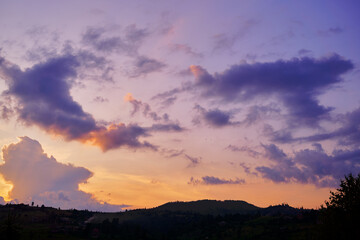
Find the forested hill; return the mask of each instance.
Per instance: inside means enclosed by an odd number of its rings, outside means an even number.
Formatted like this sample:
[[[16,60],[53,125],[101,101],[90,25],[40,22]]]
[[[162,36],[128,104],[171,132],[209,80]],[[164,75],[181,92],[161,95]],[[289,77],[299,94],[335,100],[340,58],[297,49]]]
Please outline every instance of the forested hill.
[[[259,211],[261,208],[255,206],[244,201],[240,201],[228,200],[224,201],[210,200],[198,200],[200,201],[182,202],[170,202],[160,206],[153,209],[156,211],[170,211],[189,212],[207,215],[207,214],[212,215],[239,214],[245,214],[257,211]]]

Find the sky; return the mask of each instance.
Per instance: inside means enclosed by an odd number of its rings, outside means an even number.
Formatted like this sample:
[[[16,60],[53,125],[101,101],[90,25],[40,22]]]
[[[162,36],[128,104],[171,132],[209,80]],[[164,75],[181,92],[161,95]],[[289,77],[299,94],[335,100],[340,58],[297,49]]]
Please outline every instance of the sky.
[[[0,205],[9,202],[51,206],[66,209],[72,208],[105,211],[155,207],[170,201],[192,201],[202,199],[243,200],[261,207],[284,203],[297,207],[318,208],[328,199],[330,190],[335,190],[344,175],[360,173],[360,55],[359,2],[354,0],[285,1],[281,0],[177,1],[160,0],[146,1],[83,0],[69,1],[22,0],[12,1],[0,0],[0,144],[1,148],[0,171]]]

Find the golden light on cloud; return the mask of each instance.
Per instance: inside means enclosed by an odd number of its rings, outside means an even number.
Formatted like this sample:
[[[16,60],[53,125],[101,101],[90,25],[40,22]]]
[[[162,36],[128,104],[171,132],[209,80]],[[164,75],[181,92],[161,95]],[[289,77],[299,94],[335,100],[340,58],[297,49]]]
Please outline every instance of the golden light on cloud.
[[[197,77],[201,76],[201,75],[206,73],[206,71],[202,68],[200,66],[192,65],[189,67],[191,72],[192,72],[195,77]]]
[[[134,100],[135,100],[135,99],[131,93],[127,93],[124,97],[124,101],[126,102],[130,102]]]
[[[5,181],[2,175],[0,175],[0,196],[2,196],[3,197],[5,201],[10,201],[12,200],[9,195],[9,192],[11,192],[13,188],[13,184],[12,184],[9,182]]]

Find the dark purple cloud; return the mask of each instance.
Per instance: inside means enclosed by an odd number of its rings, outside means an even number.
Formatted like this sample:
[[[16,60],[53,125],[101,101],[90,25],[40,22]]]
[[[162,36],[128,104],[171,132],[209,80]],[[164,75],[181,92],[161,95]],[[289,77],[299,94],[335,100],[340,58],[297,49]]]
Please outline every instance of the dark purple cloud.
[[[338,121],[341,125],[340,127],[334,130],[323,133],[316,134],[304,137],[293,137],[289,130],[282,130],[274,131],[270,125],[266,127],[265,133],[272,141],[280,143],[306,142],[314,142],[328,140],[337,140],[339,145],[345,146],[360,147],[360,107],[352,111],[345,114],[339,114],[337,117]]]
[[[90,114],[84,112],[82,108],[78,103],[74,101],[70,94],[70,81],[77,76],[76,69],[80,64],[77,58],[71,55],[50,59],[47,62],[38,64],[23,71],[18,67],[14,65],[10,66],[1,65],[1,69],[6,75],[9,88],[5,93],[16,97],[19,101],[19,119],[29,125],[37,125],[44,129],[56,132],[61,131],[68,140],[80,138],[89,132],[97,129],[95,121]]]
[[[267,63],[258,63],[250,64],[246,63],[233,66],[221,73],[210,74],[203,68],[199,66],[191,66],[191,69],[196,78],[194,86],[202,90],[202,97],[217,99],[223,102],[241,102],[273,96],[278,98],[287,108],[289,119],[288,123],[294,127],[300,125],[313,126],[318,126],[319,120],[328,119],[331,108],[320,105],[317,97],[322,93],[334,86],[334,85],[343,81],[339,76],[354,68],[353,64],[348,60],[343,59],[337,55],[333,55],[322,59],[304,58],[295,58],[287,61],[283,60]]]
[[[194,109],[196,110],[197,114],[198,115],[194,117],[193,122],[194,124],[198,124],[202,122],[203,121],[208,125],[214,127],[221,127],[239,124],[231,121],[232,115],[231,117],[231,113],[222,111],[218,109],[213,109],[207,110],[199,105],[195,105]]]
[[[18,100],[18,105],[16,109],[19,120],[27,125],[35,125],[49,133],[62,136],[67,140],[76,140],[96,145],[100,147],[105,151],[114,148],[125,146],[138,148],[139,147],[149,147],[155,149],[149,142],[140,142],[138,138],[142,136],[148,136],[146,130],[136,125],[113,124],[107,128],[101,125],[97,124],[91,114],[85,112],[82,108],[79,103],[75,102],[70,94],[71,83],[78,75],[78,68],[83,66],[89,62],[83,63],[84,55],[71,55],[69,54],[56,57],[35,65],[29,69],[22,70],[16,65],[10,63],[5,60],[0,61],[0,74],[6,81],[8,88],[3,94],[14,97]]]
[[[5,105],[1,102],[0,103],[0,118],[5,120],[9,120],[14,114],[14,110],[11,108]]]
[[[189,181],[188,184],[196,185],[200,184],[209,185],[215,185],[232,184],[244,184],[246,180],[237,178],[235,180],[231,179],[222,179],[217,177],[211,176],[205,176],[200,179],[194,179],[192,176]]]
[[[338,181],[345,175],[352,172],[360,172],[360,167],[359,163],[360,159],[360,149],[350,150],[336,150],[330,155],[324,152],[320,144],[314,144],[312,149],[305,149],[294,153],[294,156],[290,157],[274,144],[263,145],[265,152],[264,156],[272,162],[272,166],[260,166],[255,168],[264,178],[268,178],[274,182],[293,182],[313,184],[319,187],[334,187],[338,185]]]
[[[268,104],[270,105],[266,105],[260,106],[262,105],[256,105],[249,107],[248,111],[244,120],[241,121],[241,124],[248,126],[255,124],[260,121],[268,118],[273,117],[280,114],[281,110],[274,105],[276,104]]]
[[[186,130],[178,124],[176,123],[168,123],[166,124],[154,124],[150,127],[145,129],[147,129],[150,132],[181,132]]]
[[[142,137],[150,136],[147,130],[135,124],[131,124],[127,125],[121,123],[119,124],[113,124],[108,127],[107,128],[103,127],[96,131],[91,132],[80,141],[84,141],[83,142],[98,146],[104,151],[117,148],[124,146],[135,148],[147,148],[157,150],[157,147],[146,141],[140,142],[138,137],[144,136]]]
[[[271,104],[263,106],[259,105],[255,105],[248,108],[248,110],[244,119],[240,121],[232,121],[233,115],[240,110],[224,111],[217,108],[207,110],[199,105],[195,105],[194,109],[196,110],[197,114],[193,119],[192,122],[197,125],[203,122],[210,126],[214,127],[235,126],[243,125],[248,126],[258,123],[260,121],[276,116],[280,114],[280,109],[275,106],[275,104]]]

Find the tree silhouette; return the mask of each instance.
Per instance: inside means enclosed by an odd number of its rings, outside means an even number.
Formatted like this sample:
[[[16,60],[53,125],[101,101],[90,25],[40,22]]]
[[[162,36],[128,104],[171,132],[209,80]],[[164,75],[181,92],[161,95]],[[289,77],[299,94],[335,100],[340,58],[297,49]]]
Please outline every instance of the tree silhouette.
[[[329,201],[325,201],[326,208],[322,206],[321,213],[321,219],[323,224],[322,233],[322,237],[328,239],[354,239],[354,236],[360,236],[360,174],[355,177],[351,174],[350,174],[344,178],[346,179],[341,180],[340,187],[334,192],[330,191]]]

